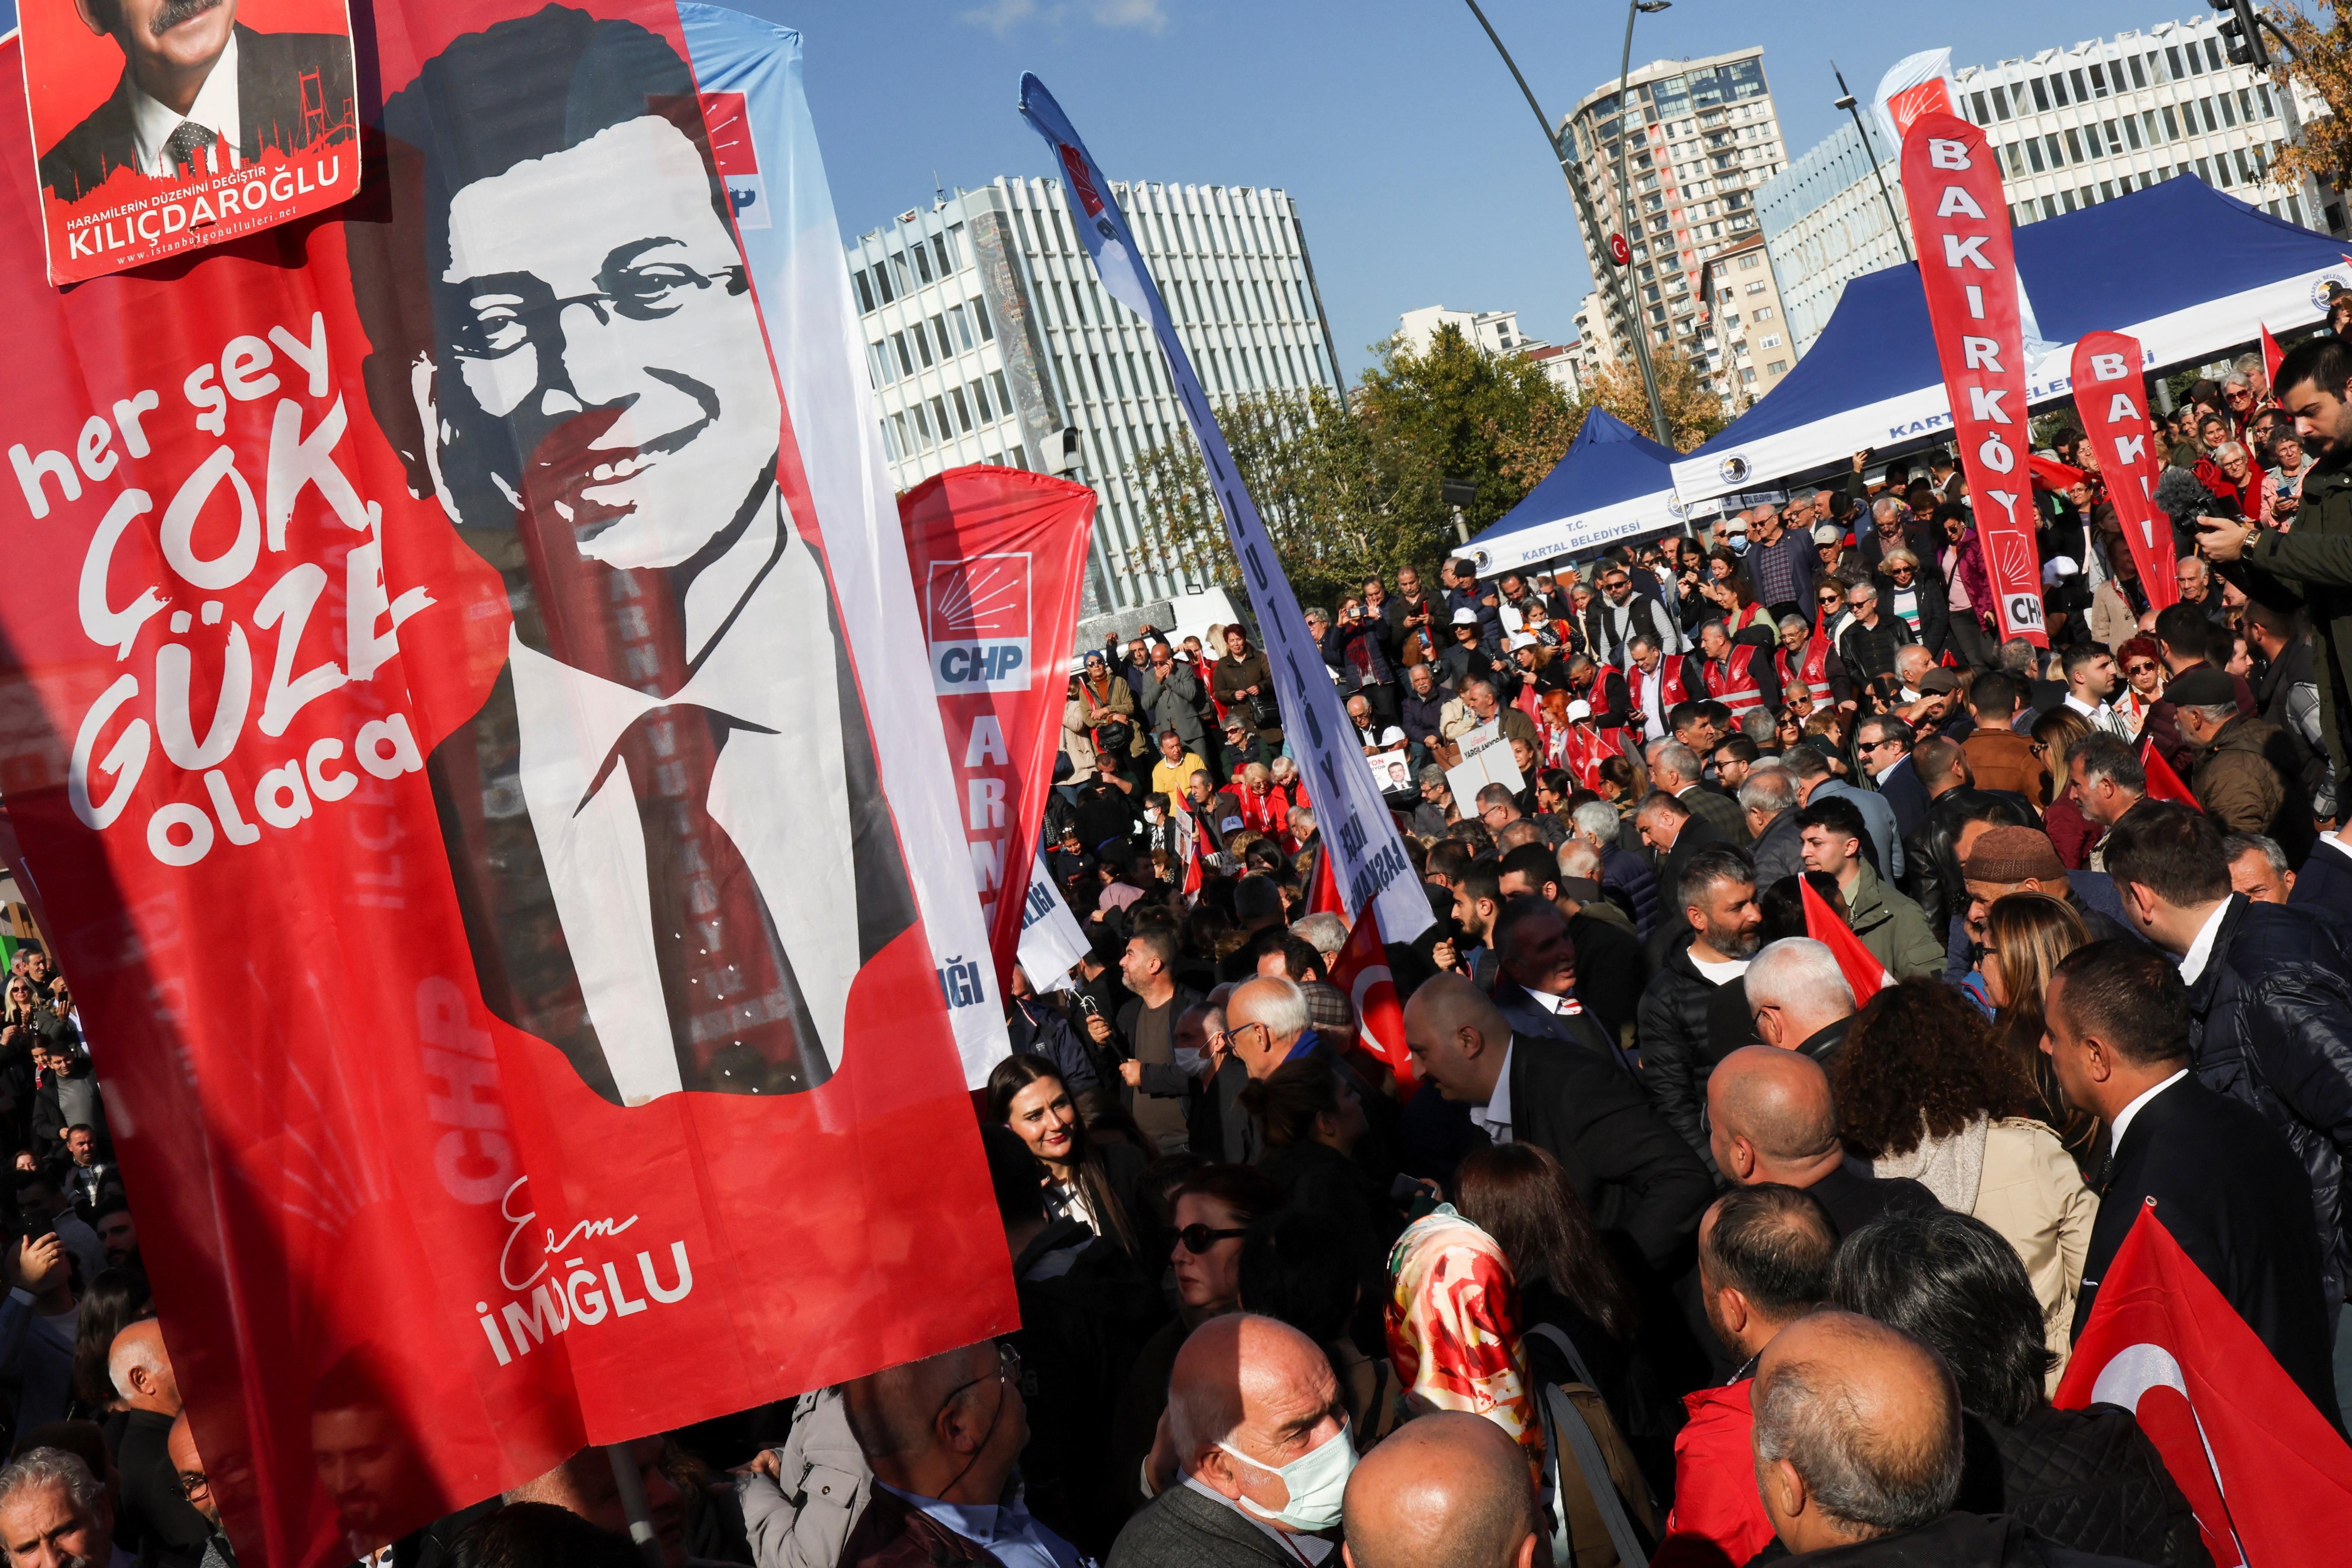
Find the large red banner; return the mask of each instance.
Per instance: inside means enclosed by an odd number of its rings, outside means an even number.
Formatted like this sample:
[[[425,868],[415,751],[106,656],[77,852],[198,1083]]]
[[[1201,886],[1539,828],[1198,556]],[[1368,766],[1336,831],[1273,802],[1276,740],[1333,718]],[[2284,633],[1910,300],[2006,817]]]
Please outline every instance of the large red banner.
[[[2136,1219],[2105,1274],[2053,1402],[2066,1410],[2104,1403],[2132,1410],[2196,1514],[2205,1546],[2216,1565],[2337,1563],[2352,1532],[2352,1448],[2284,1371],[2264,1344],[2164,1226],[2152,1199]]]
[[[1980,129],[1947,112],[1930,110],[1913,120],[1903,145],[1902,174],[1926,298],[1949,402],[1960,461],[1984,551],[2000,637],[2021,636],[2046,647],[2032,492],[2028,473],[2027,378],[2011,229],[2000,170]]]
[[[1063,719],[1067,676],[1097,500],[1090,487],[1013,468],[975,466],[948,470],[917,485],[899,500],[933,689],[960,793],[1001,994],[1007,995]],[[951,970],[960,955],[949,954],[941,962]]]
[[[2160,611],[2178,599],[2173,528],[2169,518],[2156,509],[2152,491],[2161,468],[2147,411],[2142,345],[2135,337],[2105,331],[2083,336],[2072,353],[2071,376],[2077,410],[2150,606]]]
[[[349,1562],[432,1517],[538,1474],[567,1455],[845,1379],[1011,1327],[1016,1310],[949,1018],[913,896],[865,691],[919,679],[912,624],[877,632],[874,606],[908,604],[904,574],[835,576],[865,515],[820,510],[802,441],[837,412],[790,405],[777,370],[845,344],[747,265],[668,0],[379,0],[361,51],[383,93],[371,199],[158,267],[51,289],[25,120],[0,114],[0,298],[11,371],[0,383],[0,515],[13,549],[0,615],[0,771],[19,876],[71,979],[100,1076],[174,1366],[242,1559],[277,1565]]]

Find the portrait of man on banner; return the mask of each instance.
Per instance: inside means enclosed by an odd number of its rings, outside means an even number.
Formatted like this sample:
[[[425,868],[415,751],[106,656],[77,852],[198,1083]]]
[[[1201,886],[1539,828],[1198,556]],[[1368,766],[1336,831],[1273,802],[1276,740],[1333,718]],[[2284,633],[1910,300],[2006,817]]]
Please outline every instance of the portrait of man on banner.
[[[506,662],[481,710],[433,750],[427,763],[484,999],[498,1016],[564,1051],[586,1085],[614,1104],[638,1106],[682,1089],[764,1095],[810,1090],[840,1069],[849,994],[862,966],[916,921],[915,907],[761,323],[688,66],[666,40],[639,26],[553,6],[452,41],[384,109],[392,195],[382,237],[389,274],[418,284],[362,292],[370,397],[419,495],[436,497],[465,542],[501,574],[513,616]]]

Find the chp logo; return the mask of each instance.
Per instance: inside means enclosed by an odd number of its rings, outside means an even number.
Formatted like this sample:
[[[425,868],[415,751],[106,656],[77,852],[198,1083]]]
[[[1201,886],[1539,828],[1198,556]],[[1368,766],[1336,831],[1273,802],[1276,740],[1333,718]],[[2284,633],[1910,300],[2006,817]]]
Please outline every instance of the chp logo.
[[[930,563],[925,591],[926,634],[935,693],[942,695],[1025,689],[1031,685],[1031,556],[1022,552]]]
[[[738,90],[698,94],[714,162],[728,191],[730,205],[740,229],[764,229],[771,226],[756,149],[749,123],[745,95]]]

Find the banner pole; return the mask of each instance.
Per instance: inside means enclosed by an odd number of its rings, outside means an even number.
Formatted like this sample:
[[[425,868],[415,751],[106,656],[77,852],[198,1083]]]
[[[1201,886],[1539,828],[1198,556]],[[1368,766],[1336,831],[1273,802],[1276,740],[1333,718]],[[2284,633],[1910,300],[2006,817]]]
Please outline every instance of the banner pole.
[[[630,1539],[649,1568],[664,1568],[664,1557],[650,1518],[649,1507],[631,1444],[623,1443],[604,1446],[629,1524]]]

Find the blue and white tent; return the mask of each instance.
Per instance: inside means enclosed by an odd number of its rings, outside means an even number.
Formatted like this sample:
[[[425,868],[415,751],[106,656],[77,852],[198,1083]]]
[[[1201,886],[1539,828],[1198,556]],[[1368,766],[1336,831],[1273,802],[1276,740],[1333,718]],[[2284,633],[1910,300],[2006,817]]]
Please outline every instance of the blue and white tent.
[[[1465,552],[1484,574],[1557,556],[1585,552],[1643,533],[1679,526],[1680,519],[1669,510],[1670,467],[1677,454],[1597,406],[1589,411],[1569,449],[1553,469],[1517,506],[1473,541]]]
[[[2275,218],[2190,176],[2182,177],[2015,230],[2019,276],[2051,351],[2030,368],[2029,400],[2037,405],[2070,396],[2072,344],[2095,330],[2120,331],[2140,339],[2149,368],[2186,363],[2252,342],[2265,324],[2275,333],[2307,324],[2325,314],[2327,284],[2352,284],[2352,266],[2340,241]],[[1717,498],[1841,466],[1857,450],[1914,445],[1949,431],[1949,409],[1916,263],[1882,269],[1848,282],[1827,326],[1795,368],[1739,419],[1671,467],[1676,501],[1694,517],[1712,515]]]

